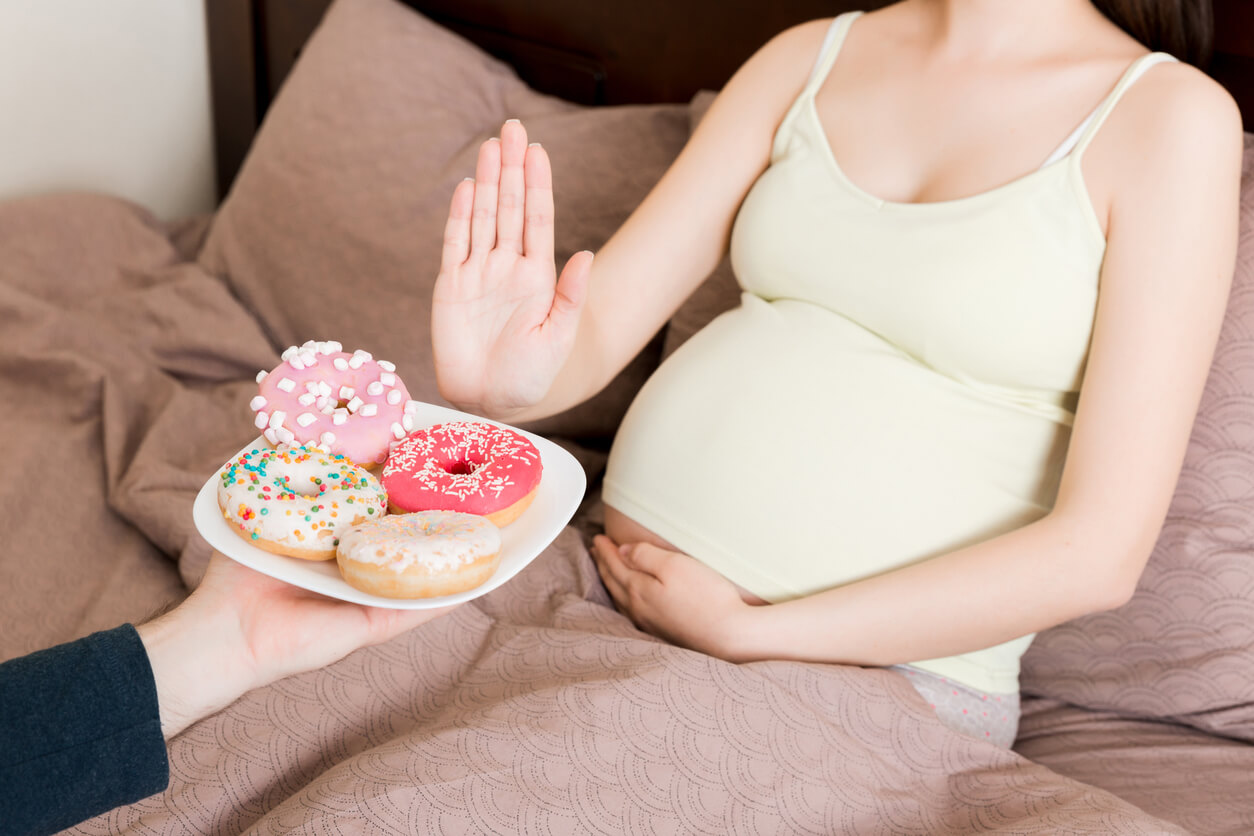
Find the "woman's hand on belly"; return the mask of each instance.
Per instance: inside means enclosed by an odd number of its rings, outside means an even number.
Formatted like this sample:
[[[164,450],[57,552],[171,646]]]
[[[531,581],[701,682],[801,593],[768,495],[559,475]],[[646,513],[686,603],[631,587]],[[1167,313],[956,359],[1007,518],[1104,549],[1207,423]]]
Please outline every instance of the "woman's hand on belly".
[[[607,536],[596,536],[592,553],[602,579],[619,610],[628,616],[640,629],[675,644],[734,662],[745,643],[740,638],[747,630],[755,609],[735,584],[692,557],[642,542],[620,546]]]

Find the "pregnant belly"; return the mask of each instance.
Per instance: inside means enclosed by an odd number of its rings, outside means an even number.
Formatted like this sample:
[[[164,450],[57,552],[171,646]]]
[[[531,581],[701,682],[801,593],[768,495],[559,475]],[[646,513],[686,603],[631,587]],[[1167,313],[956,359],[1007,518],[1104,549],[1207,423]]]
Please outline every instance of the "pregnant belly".
[[[753,301],[750,296],[742,307],[722,315],[671,356],[645,384],[621,424],[609,458],[603,486],[608,533],[619,542],[648,542],[690,555],[765,601],[787,601],[873,576],[994,537],[1039,519],[1052,507],[1069,437],[1062,408],[1026,391],[1012,396],[942,374],[848,319],[803,303]]]
[[[662,549],[676,552],[681,551],[668,541],[638,522],[606,504],[605,509],[605,526],[607,535],[617,544],[648,543]],[[747,603],[754,606],[767,604],[765,600],[734,583],[742,599]]]

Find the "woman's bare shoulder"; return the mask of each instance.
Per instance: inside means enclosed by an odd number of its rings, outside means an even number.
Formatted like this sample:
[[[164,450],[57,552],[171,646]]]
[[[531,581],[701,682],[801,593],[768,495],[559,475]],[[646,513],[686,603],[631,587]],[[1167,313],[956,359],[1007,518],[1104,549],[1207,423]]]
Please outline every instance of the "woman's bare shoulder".
[[[799,89],[804,86],[818,57],[818,53],[831,26],[834,18],[821,18],[797,24],[777,34],[757,51],[745,67],[771,73],[777,80],[788,82],[786,86]]]
[[[835,18],[827,17],[816,19],[793,25],[774,36],[763,48],[782,53],[788,51],[794,52],[797,60],[808,66],[817,57],[817,53]]]
[[[806,85],[833,18],[827,18],[801,23],[782,31],[757,50],[737,71],[724,87],[719,99],[723,110],[735,111],[741,124],[746,119],[760,124],[771,133],[788,107]]]
[[[1125,140],[1125,147],[1135,149],[1142,162],[1162,162],[1189,152],[1203,153],[1230,152],[1242,146],[1242,118],[1235,100],[1225,88],[1196,67],[1182,62],[1164,62],[1151,67],[1128,91],[1120,105],[1111,115],[1109,128]]]

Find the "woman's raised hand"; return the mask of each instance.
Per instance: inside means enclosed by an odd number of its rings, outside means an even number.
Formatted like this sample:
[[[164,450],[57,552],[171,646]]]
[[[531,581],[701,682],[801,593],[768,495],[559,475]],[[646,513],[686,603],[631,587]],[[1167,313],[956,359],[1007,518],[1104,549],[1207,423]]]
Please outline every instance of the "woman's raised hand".
[[[541,401],[571,352],[584,299],[593,255],[586,251],[573,255],[558,278],[554,256],[554,210],[550,161],[538,143],[528,146],[526,131],[516,119],[503,125],[499,139],[489,139],[480,148],[475,178],[463,181],[454,192],[445,234],[441,266],[434,290],[432,334],[437,379],[441,393],[454,404],[496,417],[506,417]]]

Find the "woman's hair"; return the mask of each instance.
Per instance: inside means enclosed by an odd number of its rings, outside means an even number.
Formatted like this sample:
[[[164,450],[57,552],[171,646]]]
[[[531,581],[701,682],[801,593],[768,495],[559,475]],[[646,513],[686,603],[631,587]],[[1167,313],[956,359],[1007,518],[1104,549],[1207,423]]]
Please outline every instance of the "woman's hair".
[[[1214,33],[1212,0],[1093,0],[1094,6],[1131,36],[1152,50],[1167,52],[1184,61],[1204,69],[1210,58]]]

